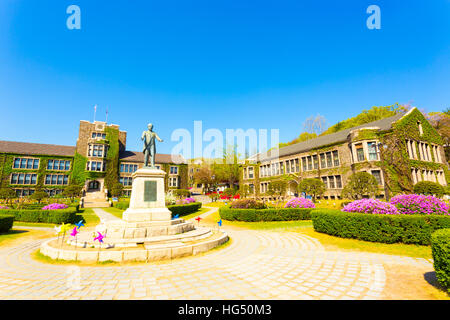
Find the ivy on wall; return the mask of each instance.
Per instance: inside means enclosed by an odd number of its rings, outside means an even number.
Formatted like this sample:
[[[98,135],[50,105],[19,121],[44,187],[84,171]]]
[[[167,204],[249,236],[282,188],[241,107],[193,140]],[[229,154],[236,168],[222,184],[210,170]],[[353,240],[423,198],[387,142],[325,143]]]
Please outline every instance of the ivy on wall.
[[[367,161],[360,163],[355,163],[350,166],[343,166],[336,168],[317,169],[305,172],[296,173],[291,179],[294,180],[313,175],[320,176],[341,174],[344,175],[351,170],[354,172],[374,168],[380,168],[383,170],[387,196],[403,193],[413,192],[413,183],[411,171],[411,167],[436,171],[442,169],[446,178],[447,184],[450,185],[450,171],[446,164],[440,163],[428,162],[417,160],[410,160],[407,152],[406,139],[442,145],[443,141],[441,137],[422,114],[419,110],[415,109],[392,125],[391,130],[379,131],[375,129],[364,129],[359,131],[352,141],[370,140],[375,139],[381,142],[380,153],[381,161]],[[239,182],[254,183],[257,191],[260,182],[269,182],[280,178],[281,176],[275,176],[259,178],[259,164],[250,164],[246,162],[245,167],[254,166],[255,179],[250,179],[244,180],[241,173]],[[337,145],[342,145],[344,142],[338,142],[313,149],[301,156],[317,155],[332,149]],[[423,133],[420,134],[418,122],[421,124]],[[431,154],[432,160],[435,161],[433,152]],[[417,149],[417,142],[415,146]]]
[[[105,130],[106,136],[106,140],[109,141],[109,145],[106,160],[105,185],[108,190],[112,189],[114,184],[118,183],[119,175],[119,129],[110,127],[106,127]]]
[[[45,176],[48,174],[59,174],[70,175],[71,171],[55,170],[47,170],[48,159],[52,159],[71,160],[71,164],[73,167],[74,162],[72,157],[62,156],[36,155],[10,154],[1,154],[0,161],[1,168],[0,169],[1,176],[0,187],[24,188],[41,189],[62,189],[66,187],[66,185],[45,185]],[[10,175],[13,173],[37,173],[37,182],[35,185],[21,184],[10,184]],[[22,158],[25,157],[39,158],[39,169],[27,169],[13,168],[13,162],[16,157]]]

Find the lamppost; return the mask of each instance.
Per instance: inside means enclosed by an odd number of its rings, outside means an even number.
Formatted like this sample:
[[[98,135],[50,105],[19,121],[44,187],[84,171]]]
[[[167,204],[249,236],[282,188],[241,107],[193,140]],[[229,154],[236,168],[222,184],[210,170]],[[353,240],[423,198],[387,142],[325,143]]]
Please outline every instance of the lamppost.
[[[388,202],[389,200],[389,192],[386,181],[385,176],[386,176],[384,171],[382,167],[381,170],[382,168],[381,172],[383,176],[384,186],[385,197]],[[377,145],[377,149],[378,157],[381,161],[381,153],[380,149],[382,148],[385,152],[388,148],[388,145],[384,144],[379,142]],[[391,159],[392,161],[392,158]]]

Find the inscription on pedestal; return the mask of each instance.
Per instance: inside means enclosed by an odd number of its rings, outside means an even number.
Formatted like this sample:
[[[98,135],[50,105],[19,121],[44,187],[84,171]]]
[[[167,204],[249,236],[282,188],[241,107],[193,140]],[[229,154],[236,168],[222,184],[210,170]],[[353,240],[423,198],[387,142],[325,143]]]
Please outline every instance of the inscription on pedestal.
[[[155,181],[145,181],[144,184],[144,201],[156,201],[157,199],[157,182]]]

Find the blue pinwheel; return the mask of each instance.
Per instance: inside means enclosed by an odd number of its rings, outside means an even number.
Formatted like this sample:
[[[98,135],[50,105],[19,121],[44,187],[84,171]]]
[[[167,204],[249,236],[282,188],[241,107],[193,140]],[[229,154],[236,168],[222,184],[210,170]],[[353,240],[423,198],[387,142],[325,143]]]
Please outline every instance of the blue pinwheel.
[[[83,220],[80,220],[79,222],[75,224],[77,227],[77,229],[79,229],[83,226],[84,226]]]
[[[177,219],[179,218],[179,214],[175,214],[177,215],[173,216],[172,220]]]
[[[222,225],[222,220],[221,219],[217,222],[219,227],[223,226]]]

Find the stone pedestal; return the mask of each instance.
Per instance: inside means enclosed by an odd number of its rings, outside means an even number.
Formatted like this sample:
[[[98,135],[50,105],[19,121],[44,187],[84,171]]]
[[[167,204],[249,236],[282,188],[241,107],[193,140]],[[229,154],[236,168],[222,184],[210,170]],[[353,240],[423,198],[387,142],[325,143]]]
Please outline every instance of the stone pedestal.
[[[129,208],[123,213],[123,220],[127,222],[171,221],[171,212],[166,208],[165,203],[164,177],[166,173],[160,169],[146,167],[139,169],[132,174],[133,182]]]

